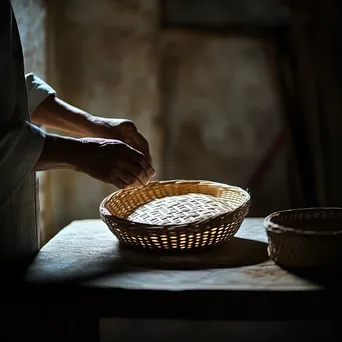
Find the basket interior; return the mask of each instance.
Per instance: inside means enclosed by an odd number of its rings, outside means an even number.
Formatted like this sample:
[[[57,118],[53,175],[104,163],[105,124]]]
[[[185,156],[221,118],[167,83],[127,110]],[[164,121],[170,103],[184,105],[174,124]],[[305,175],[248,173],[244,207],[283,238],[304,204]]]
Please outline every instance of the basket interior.
[[[170,203],[161,210],[159,209],[159,213],[164,210],[164,218],[158,219],[158,215],[152,218],[153,212],[147,217],[147,224],[163,225],[184,223],[185,216],[190,222],[199,217],[198,213],[202,211],[205,214],[212,214],[219,213],[219,205],[222,212],[233,211],[242,205],[247,201],[247,196],[234,188],[216,186],[210,183],[178,182],[164,184],[158,183],[158,187],[152,184],[140,189],[124,190],[116,193],[108,198],[104,205],[111,215],[124,219],[127,219],[131,221],[143,223],[142,219],[145,215],[135,215],[136,210],[142,209],[144,205],[158,199],[170,198]],[[213,196],[220,201],[209,205],[207,201],[206,207],[200,206],[200,202],[197,198],[191,203],[185,195],[200,194]],[[171,210],[178,210],[179,214],[183,211],[182,217],[178,216],[172,220]],[[184,200],[182,204],[179,199],[172,201],[175,196],[183,196]],[[152,210],[156,210],[157,205],[151,206]],[[191,215],[190,211],[195,212],[197,205],[197,213]],[[154,221],[148,221],[149,219],[154,219]]]
[[[342,209],[337,208],[335,209],[332,208],[328,209],[321,208],[323,209],[314,209],[292,210],[276,213],[270,218],[270,222],[279,226],[305,232],[337,232],[342,230]]]
[[[153,200],[140,206],[131,214],[127,218],[128,221],[139,223],[154,225],[173,225],[186,224],[216,216],[224,213],[233,211],[234,207],[228,201],[206,194],[199,194],[189,193],[191,194],[179,195],[175,195]]]

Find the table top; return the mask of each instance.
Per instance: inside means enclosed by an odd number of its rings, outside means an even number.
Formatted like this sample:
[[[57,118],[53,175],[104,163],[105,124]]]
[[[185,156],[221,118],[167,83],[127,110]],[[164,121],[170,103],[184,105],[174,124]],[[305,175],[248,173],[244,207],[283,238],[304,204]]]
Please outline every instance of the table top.
[[[267,258],[267,238],[262,218],[246,218],[234,239],[225,245],[200,252],[183,253],[177,254],[144,252],[123,247],[101,220],[91,220],[75,221],[61,231],[46,245],[40,251],[26,272],[24,283],[27,288],[39,288],[39,297],[43,302],[52,287],[57,295],[63,291],[63,299],[67,298],[71,310],[80,310],[84,313],[91,310],[101,316],[146,316],[146,309],[150,316],[196,318],[229,318],[239,319],[280,318],[289,314],[301,317],[315,316],[325,310],[332,314],[337,292],[310,278],[293,274],[282,269]],[[54,306],[62,305],[63,300],[55,300]],[[149,312],[152,307],[158,307],[156,311]],[[218,310],[223,304],[226,309]]]

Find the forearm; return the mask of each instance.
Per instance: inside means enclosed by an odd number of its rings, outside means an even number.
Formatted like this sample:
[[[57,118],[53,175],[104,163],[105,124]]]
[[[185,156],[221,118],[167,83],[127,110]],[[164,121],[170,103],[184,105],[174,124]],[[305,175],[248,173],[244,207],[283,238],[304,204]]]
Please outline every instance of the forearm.
[[[32,170],[37,162],[43,150],[45,141],[45,136],[44,132],[27,122],[19,122],[5,123],[0,124],[0,206],[9,198],[25,178]]]
[[[55,96],[49,96],[34,110],[31,116],[31,121],[38,124],[51,128],[56,129],[79,136],[86,136],[90,134],[92,125],[93,116],[67,103]]]
[[[75,161],[78,153],[78,149],[81,143],[78,139],[51,134],[46,134],[44,147],[39,159],[37,163],[34,168],[34,171],[43,171],[61,169],[76,169],[75,165]]]

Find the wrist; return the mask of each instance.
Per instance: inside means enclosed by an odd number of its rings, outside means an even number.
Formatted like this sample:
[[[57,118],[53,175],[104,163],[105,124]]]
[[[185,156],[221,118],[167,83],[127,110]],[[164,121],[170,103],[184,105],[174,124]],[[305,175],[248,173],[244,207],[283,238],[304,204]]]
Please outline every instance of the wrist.
[[[109,127],[106,122],[103,118],[91,115],[92,114],[86,113],[85,112],[84,117],[85,119],[83,127],[83,136],[87,137],[96,138],[100,137],[105,138],[107,138],[104,136],[104,132]]]
[[[77,169],[77,158],[78,152],[82,143],[80,140],[74,138],[61,136],[53,134],[46,134],[45,142],[43,150],[34,171],[40,171],[56,169]]]

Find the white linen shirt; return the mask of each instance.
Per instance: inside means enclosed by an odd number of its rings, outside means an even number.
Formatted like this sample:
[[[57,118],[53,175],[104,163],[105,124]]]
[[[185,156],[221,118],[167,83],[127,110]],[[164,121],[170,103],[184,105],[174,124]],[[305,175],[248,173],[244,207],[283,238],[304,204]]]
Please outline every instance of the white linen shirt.
[[[32,73],[25,76],[21,43],[17,25],[10,2],[2,0],[0,4],[0,265],[7,264],[29,258],[39,250],[39,229],[37,216],[39,211],[36,178],[33,169],[41,154],[44,146],[45,132],[30,122],[30,113],[45,99],[50,95],[54,95],[55,91],[38,77]]]

